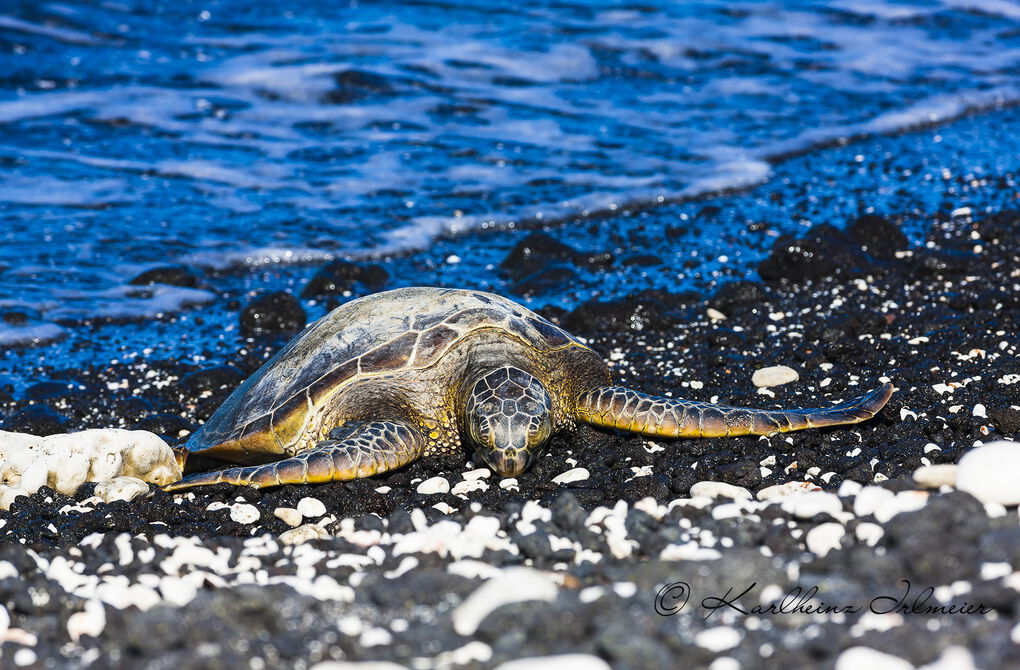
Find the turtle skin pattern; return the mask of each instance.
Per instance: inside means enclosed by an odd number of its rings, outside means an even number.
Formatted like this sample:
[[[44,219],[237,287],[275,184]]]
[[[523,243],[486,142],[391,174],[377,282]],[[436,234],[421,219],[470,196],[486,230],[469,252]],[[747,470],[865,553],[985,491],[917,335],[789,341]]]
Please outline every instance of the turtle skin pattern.
[[[239,467],[193,475],[164,487],[168,491],[221,483],[255,487],[274,486],[286,483],[321,483],[362,478],[401,467],[420,457],[424,444],[421,432],[405,423],[392,421],[374,421],[370,422],[352,422],[332,431],[329,439],[293,457],[259,466]]]
[[[686,400],[677,400],[648,395],[625,387],[610,386],[594,389],[584,394],[578,401],[577,412],[579,420],[595,425],[651,436],[672,438],[681,437],[718,437],[748,435],[769,435],[805,429],[856,423],[870,419],[886,404],[894,388],[888,383],[872,391],[829,408],[786,410],[760,410],[740,407],[724,406]]]

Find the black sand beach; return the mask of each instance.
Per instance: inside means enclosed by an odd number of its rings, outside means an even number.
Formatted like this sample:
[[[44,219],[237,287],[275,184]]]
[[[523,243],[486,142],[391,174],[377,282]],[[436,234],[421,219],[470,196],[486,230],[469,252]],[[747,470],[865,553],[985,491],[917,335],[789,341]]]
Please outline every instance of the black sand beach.
[[[650,290],[541,311],[603,353],[620,382],[649,392],[765,408],[825,406],[891,380],[898,390],[880,415],[864,424],[761,438],[655,441],[587,429],[558,439],[517,483],[502,481],[463,456],[423,460],[392,474],[355,482],[256,490],[217,486],[175,498],[160,491],[133,502],[94,503],[88,484],[72,499],[45,488],[0,513],[0,601],[11,619],[2,648],[4,663],[30,667],[310,667],[321,661],[389,660],[411,667],[489,667],[517,658],[574,653],[579,667],[671,667],[901,667],[883,653],[915,666],[962,667],[1015,668],[1020,620],[1015,578],[1020,552],[1017,510],[952,489],[926,490],[911,477],[923,465],[956,463],[977,441],[1016,439],[1020,430],[1020,364],[1017,353],[1020,312],[1020,216],[1010,210],[987,214],[932,212],[922,241],[910,242],[894,219],[866,214],[844,227],[815,225],[801,239],[779,238],[758,271],[765,280],[729,282],[710,294]],[[173,361],[137,361],[45,376],[81,384],[39,384],[4,400],[4,430],[52,432],[134,425],[171,436],[195,428],[286,336],[264,337],[223,365],[205,367]],[[273,513],[280,508],[303,508],[322,528],[319,539],[287,546],[278,537],[291,527]],[[754,370],[779,363],[798,370],[799,381],[757,393],[750,382]],[[536,254],[564,254],[546,239],[531,238]],[[759,501],[750,496],[779,496],[794,487],[819,492]],[[396,274],[406,259],[380,262]]]

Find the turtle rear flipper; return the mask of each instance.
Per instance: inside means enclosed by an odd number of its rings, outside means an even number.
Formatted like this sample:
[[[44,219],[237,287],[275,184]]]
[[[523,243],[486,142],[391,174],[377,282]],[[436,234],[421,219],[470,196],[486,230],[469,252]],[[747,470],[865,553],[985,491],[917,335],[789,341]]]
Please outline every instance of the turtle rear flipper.
[[[578,419],[590,424],[657,437],[717,437],[747,435],[768,435],[805,429],[857,423],[870,419],[885,405],[893,391],[893,385],[888,383],[866,394],[828,408],[784,410],[763,410],[651,396],[623,387],[610,386],[597,388],[582,395],[577,404]]]
[[[374,475],[401,467],[421,456],[424,440],[418,429],[407,423],[392,421],[373,421],[348,424],[331,432],[330,438],[293,457],[259,466],[229,468],[224,470],[192,475],[164,487],[165,491],[175,491],[195,487],[223,483],[255,487],[274,486],[284,484],[319,483],[350,480]]]

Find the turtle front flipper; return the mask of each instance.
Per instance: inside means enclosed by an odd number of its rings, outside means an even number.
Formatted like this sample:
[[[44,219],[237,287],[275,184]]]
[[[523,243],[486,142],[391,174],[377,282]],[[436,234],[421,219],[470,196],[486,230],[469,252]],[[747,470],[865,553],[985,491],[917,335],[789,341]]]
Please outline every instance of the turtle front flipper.
[[[887,383],[873,391],[832,407],[812,409],[778,410],[763,410],[651,396],[627,388],[614,386],[595,388],[578,398],[577,413],[579,419],[590,424],[657,437],[717,437],[747,435],[768,435],[805,429],[857,423],[871,419],[886,403],[894,390],[892,384]]]
[[[224,470],[195,474],[163,487],[167,491],[176,491],[193,487],[225,483],[258,488],[286,484],[317,483],[351,480],[374,475],[404,466],[420,456],[424,445],[424,439],[418,429],[407,423],[387,421],[350,423],[331,432],[330,438],[293,457],[259,466],[229,468]]]

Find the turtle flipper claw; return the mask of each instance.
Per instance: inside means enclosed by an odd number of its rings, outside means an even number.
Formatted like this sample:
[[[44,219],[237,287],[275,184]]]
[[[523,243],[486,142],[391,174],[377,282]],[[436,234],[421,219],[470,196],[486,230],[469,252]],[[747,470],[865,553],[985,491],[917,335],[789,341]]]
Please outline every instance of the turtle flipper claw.
[[[398,468],[414,460],[420,455],[424,442],[420,432],[415,427],[402,422],[374,421],[360,424],[342,440],[327,440],[293,457],[259,466],[239,467],[188,476],[162,488],[171,492],[195,487],[224,483],[258,488],[286,484],[319,483],[350,480],[370,476]]]

